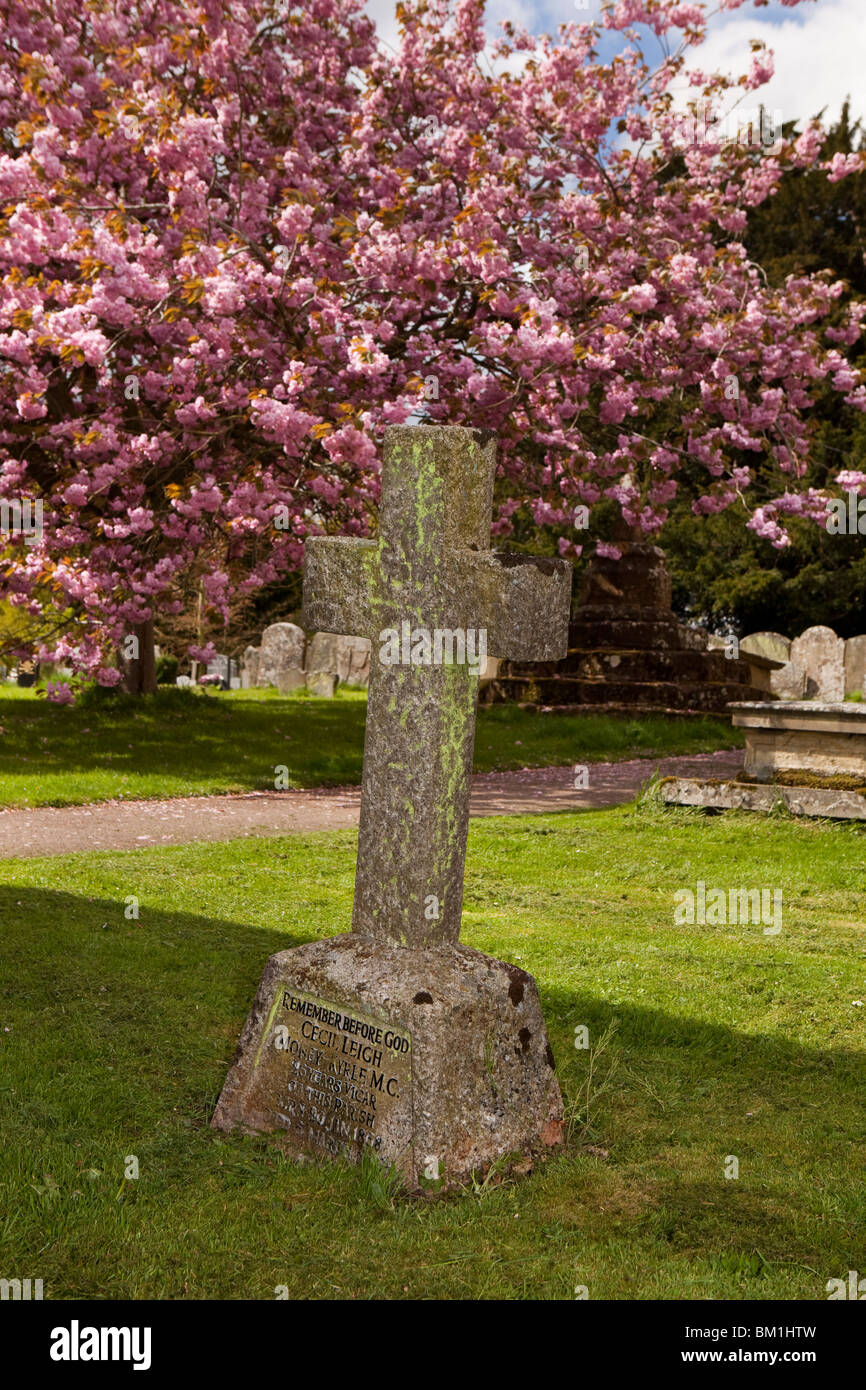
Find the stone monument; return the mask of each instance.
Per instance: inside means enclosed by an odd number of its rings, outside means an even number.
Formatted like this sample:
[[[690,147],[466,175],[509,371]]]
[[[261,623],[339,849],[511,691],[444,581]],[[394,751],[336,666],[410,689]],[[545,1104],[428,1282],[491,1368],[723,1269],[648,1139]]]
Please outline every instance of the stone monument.
[[[242,662],[241,677],[243,688],[256,687],[258,680],[258,672],[260,657],[260,648],[250,645],[245,648]]]
[[[309,640],[304,664],[309,677],[313,673],[329,673],[335,676],[340,684],[362,687],[368,685],[371,645],[367,638],[318,632]]]
[[[827,777],[850,775],[866,783],[866,709],[861,703],[804,701],[787,701],[770,704],[754,703],[732,704],[731,709],[733,726],[744,728],[746,740],[744,772],[757,780],[769,782],[779,772],[802,772]]]
[[[620,712],[723,711],[730,700],[760,699],[765,691],[753,683],[750,664],[722,650],[710,650],[707,633],[680,623],[671,608],[672,584],[662,549],[645,542],[617,541],[620,557],[594,554],[582,577],[576,614],[570,625],[566,658],[559,663],[530,664],[506,661],[483,695],[486,704],[508,699],[527,705],[579,710],[588,706]]]
[[[373,640],[352,932],[280,952],[270,958],[214,1115],[215,1127],[279,1132],[290,1152],[359,1158],[365,1146],[400,1170],[410,1188],[456,1183],[498,1159],[550,1150],[563,1142],[562,1102],[535,982],[526,972],[459,943],[479,663],[468,658],[484,632],[489,650],[517,660],[558,660],[566,650],[571,577],[568,561],[495,553],[489,549],[495,463],[495,438],[467,427],[392,426],[386,429],[378,539],[316,537],[307,540],[304,582],[305,623],[308,628],[367,637]]]

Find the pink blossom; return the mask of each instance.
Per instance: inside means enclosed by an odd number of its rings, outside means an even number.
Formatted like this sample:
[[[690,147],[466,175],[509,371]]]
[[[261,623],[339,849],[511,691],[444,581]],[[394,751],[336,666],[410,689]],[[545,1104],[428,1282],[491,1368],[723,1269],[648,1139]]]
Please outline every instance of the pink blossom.
[[[831,160],[822,164],[821,168],[828,171],[828,181],[832,183],[838,182],[849,174],[866,169],[866,152],[855,152],[847,154],[836,152]]]
[[[656,306],[658,297],[655,289],[649,282],[633,287],[627,292],[624,301],[629,309],[635,312],[643,312]]]
[[[63,705],[71,705],[74,701],[74,697],[72,689],[67,682],[52,682],[50,681],[46,683],[45,693],[47,700],[54,704]]]
[[[47,406],[43,398],[28,391],[21,394],[16,400],[16,407],[20,416],[28,420],[43,418],[47,415]]]
[[[232,595],[253,596],[301,565],[306,534],[370,535],[380,501],[382,437],[387,424],[415,418],[495,430],[501,464],[493,535],[506,538],[522,516],[541,526],[568,527],[572,506],[610,496],[625,520],[650,536],[662,525],[683,467],[697,484],[696,514],[709,515],[745,499],[755,532],[783,546],[787,516],[814,516],[811,406],[830,389],[852,408],[866,409],[866,387],[845,354],[859,341],[866,305],[839,306],[845,290],[811,275],[790,276],[781,293],[767,285],[743,244],[749,209],[772,197],[786,169],[814,168],[831,182],[860,167],[860,155],[822,159],[824,136],[817,123],[761,160],[706,130],[701,140],[669,108],[686,59],[701,45],[711,5],[683,0],[614,0],[595,21],[566,25],[556,38],[504,32],[496,51],[512,76],[494,79],[479,56],[486,40],[478,0],[408,6],[397,51],[382,48],[358,0],[314,0],[298,24],[282,25],[270,0],[192,9],[181,0],[159,0],[157,22],[143,26],[138,6],[1,1],[0,109],[16,148],[0,155],[0,205],[7,210],[0,274],[0,479],[4,494],[42,500],[46,525],[41,546],[10,545],[0,577],[0,598],[52,620],[61,613],[70,667],[99,681],[130,623],[183,612],[200,592],[207,638],[227,617]],[[694,67],[686,79],[698,109],[719,113],[772,72],[770,55],[744,47],[730,77]],[[660,182],[659,152],[683,171]],[[560,553],[575,557],[580,547],[556,537]],[[288,527],[274,526],[275,506],[287,508]]]

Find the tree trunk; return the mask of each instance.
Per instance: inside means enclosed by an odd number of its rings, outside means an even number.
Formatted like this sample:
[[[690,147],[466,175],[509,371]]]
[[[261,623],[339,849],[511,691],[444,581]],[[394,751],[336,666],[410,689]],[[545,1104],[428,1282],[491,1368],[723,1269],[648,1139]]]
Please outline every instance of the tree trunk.
[[[155,693],[157,689],[154,632],[154,623],[152,618],[135,626],[134,632],[138,645],[138,656],[125,661],[125,672],[124,687],[128,693],[138,695]]]

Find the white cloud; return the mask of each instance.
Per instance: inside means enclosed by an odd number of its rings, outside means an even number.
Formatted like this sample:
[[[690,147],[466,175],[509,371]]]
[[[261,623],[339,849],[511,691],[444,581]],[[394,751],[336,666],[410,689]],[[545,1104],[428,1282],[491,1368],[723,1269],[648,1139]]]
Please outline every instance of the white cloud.
[[[768,85],[744,97],[744,104],[780,112],[782,121],[797,119],[802,124],[825,107],[828,123],[836,119],[846,96],[851,96],[853,117],[866,116],[866,92],[863,75],[866,68],[866,0],[816,0],[786,11],[777,5],[756,12],[751,6],[712,20],[706,42],[691,51],[690,65],[710,72],[720,70],[736,75],[748,71],[751,60],[750,39],[763,39],[775,55],[775,75]],[[581,24],[597,17],[602,0],[588,0],[585,10],[580,0],[488,0],[485,23],[491,41],[499,34],[499,20],[510,19],[534,32],[555,32],[556,24],[573,20]],[[394,48],[399,43],[394,0],[367,0],[366,10],[374,20],[381,38]]]
[[[780,111],[782,121],[797,120],[802,125],[826,107],[825,122],[830,123],[837,118],[846,95],[851,97],[853,117],[866,116],[863,75],[866,64],[866,4],[863,0],[819,0],[814,4],[804,4],[773,23],[753,11],[741,11],[722,22],[712,25],[705,43],[693,50],[690,65],[708,72],[721,71],[737,75],[748,71],[751,62],[750,39],[762,39],[775,56],[775,74],[768,84],[743,98],[746,105],[761,103],[770,111]]]
[[[395,14],[395,0],[367,0],[364,7],[370,18],[374,21],[379,38],[391,48],[396,49],[399,44],[399,32]]]

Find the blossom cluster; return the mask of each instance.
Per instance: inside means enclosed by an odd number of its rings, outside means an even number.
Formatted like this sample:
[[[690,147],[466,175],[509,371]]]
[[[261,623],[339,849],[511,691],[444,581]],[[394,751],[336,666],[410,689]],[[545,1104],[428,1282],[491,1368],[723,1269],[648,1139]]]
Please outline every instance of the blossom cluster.
[[[777,545],[786,544],[785,516],[816,515],[819,501],[807,485],[810,406],[826,382],[854,407],[866,408],[866,388],[843,354],[859,335],[862,308],[841,308],[844,286],[826,276],[791,276],[781,290],[770,288],[741,243],[748,210],[772,195],[785,169],[813,167],[821,149],[819,127],[755,150],[711,127],[701,142],[687,140],[669,97],[704,29],[707,6],[663,0],[616,0],[596,24],[567,23],[554,40],[505,27],[494,70],[484,58],[483,0],[416,0],[399,6],[399,51],[381,49],[358,0],[213,0],[110,4],[102,0],[0,1],[0,342],[0,497],[41,498],[45,530],[38,545],[10,544],[0,555],[0,597],[53,620],[43,652],[108,685],[119,679],[115,651],[125,634],[154,615],[174,615],[200,593],[210,623],[227,618],[231,599],[273,582],[301,563],[305,536],[325,530],[367,535],[379,496],[379,446],[385,425],[413,418],[490,427],[499,434],[501,467],[495,535],[507,536],[525,502],[539,524],[560,525],[576,506],[612,498],[628,524],[649,536],[664,523],[686,461],[706,478],[697,512],[717,512],[762,484],[748,524]],[[733,81],[692,72],[696,104],[721,108]],[[606,62],[597,55],[601,27],[623,31],[624,47]],[[863,156],[836,156],[824,169],[831,181],[861,170]],[[655,67],[642,52],[640,26],[668,40]],[[750,92],[767,80],[773,66],[759,54],[742,80]]]

